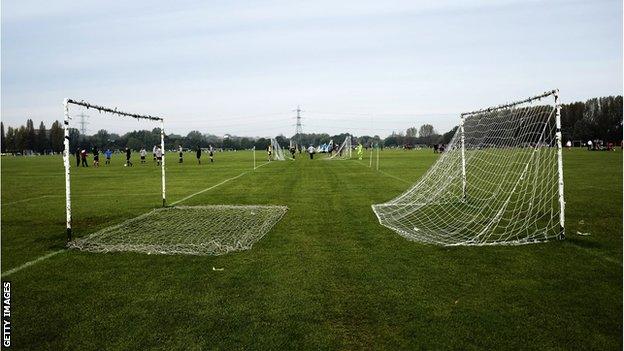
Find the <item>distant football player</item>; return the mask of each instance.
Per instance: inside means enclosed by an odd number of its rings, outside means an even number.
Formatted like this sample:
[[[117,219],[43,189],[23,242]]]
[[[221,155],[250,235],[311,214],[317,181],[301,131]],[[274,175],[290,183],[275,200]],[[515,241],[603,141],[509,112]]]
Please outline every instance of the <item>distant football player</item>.
[[[163,155],[163,151],[158,147],[157,146],[155,150],[156,160],[156,165],[159,166],[160,166],[162,161]]]
[[[209,148],[209,152],[210,162],[213,163],[214,161],[214,149],[212,145],[210,145]]]
[[[199,165],[200,163],[201,165],[201,148],[198,146],[197,145],[196,152],[196,157]]]
[[[289,149],[290,152],[293,159],[295,159],[295,157],[296,149],[294,145],[291,145]]]
[[[181,145],[180,144],[178,149],[179,153],[179,163],[183,163],[183,149]]]
[[[77,167],[80,167],[81,159],[81,149],[79,148],[77,148],[75,153],[77,165]]]
[[[99,167],[99,151],[97,147],[98,146],[94,146],[92,151],[93,153],[93,166],[95,167]]]
[[[140,151],[140,156],[141,162],[143,165],[146,161],[146,156],[147,152],[143,146]]]
[[[104,153],[105,157],[105,164],[108,165],[112,162],[111,161],[112,152],[108,147],[107,149]]]
[[[87,158],[88,154],[86,149],[82,149],[80,153],[81,157],[82,168],[83,167],[88,167]]]
[[[132,162],[131,161],[131,149],[127,147],[125,149],[126,157],[126,161],[125,166],[133,166]]]

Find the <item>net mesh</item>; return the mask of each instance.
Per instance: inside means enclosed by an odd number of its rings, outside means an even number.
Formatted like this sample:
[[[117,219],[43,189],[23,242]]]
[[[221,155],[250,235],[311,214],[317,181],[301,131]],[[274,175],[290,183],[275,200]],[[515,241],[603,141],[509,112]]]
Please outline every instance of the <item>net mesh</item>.
[[[210,205],[206,206],[181,206],[166,208],[160,208],[113,226],[105,228],[84,238],[76,239],[69,243],[69,247],[86,251],[97,252],[131,251],[152,254],[222,255],[230,252],[250,249],[259,240],[280,220],[287,211],[287,206],[257,206]]]
[[[277,161],[284,161],[285,159],[284,152],[283,150],[275,138],[272,138],[271,140],[272,154],[271,159]]]
[[[339,160],[350,159],[352,155],[352,145],[351,136],[347,135],[345,139],[338,149],[332,153],[328,160]]]
[[[557,156],[555,91],[539,97],[508,105],[465,114],[463,125],[464,131],[465,179],[462,170],[462,135],[460,127],[442,155],[420,180],[404,193],[387,203],[373,205],[373,209],[381,224],[412,240],[433,244],[452,245],[522,244],[547,240],[561,233]],[[544,103],[547,99],[553,103]]]

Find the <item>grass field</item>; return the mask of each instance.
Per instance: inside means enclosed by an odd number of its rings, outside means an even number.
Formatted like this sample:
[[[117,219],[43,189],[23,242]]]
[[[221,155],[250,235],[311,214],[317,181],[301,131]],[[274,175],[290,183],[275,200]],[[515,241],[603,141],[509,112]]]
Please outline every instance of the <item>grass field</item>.
[[[198,166],[190,153],[181,166],[172,153],[167,160],[168,202],[172,202],[240,175],[218,187],[185,200],[182,204],[272,204],[289,206],[288,214],[251,250],[220,256],[171,256],[124,253],[99,254],[65,250],[7,276],[9,270],[64,248],[64,181],[61,157],[2,157],[2,279],[12,281],[13,344],[16,349],[65,349],[88,350],[117,349],[463,349],[622,349],[622,152],[596,152],[564,150],[567,240],[513,247],[439,247],[410,242],[378,224],[370,206],[398,195],[423,174],[438,157],[429,151],[381,151],[380,173],[368,167],[368,160],[326,161],[301,157],[295,161],[273,162],[253,171],[251,152],[217,153],[215,163]],[[119,156],[110,167],[72,169],[74,232],[78,237],[146,212],[160,204],[159,168],[152,164],[123,167]]]

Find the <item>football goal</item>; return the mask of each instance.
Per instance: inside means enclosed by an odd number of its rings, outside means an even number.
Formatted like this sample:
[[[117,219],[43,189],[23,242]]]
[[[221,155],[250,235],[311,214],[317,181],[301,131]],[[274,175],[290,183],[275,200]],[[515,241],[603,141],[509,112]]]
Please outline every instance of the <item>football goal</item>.
[[[64,147],[63,158],[65,178],[66,218],[66,227],[67,241],[72,242],[72,215],[71,168],[71,157],[74,153],[70,146],[75,148],[79,146],[75,151],[77,161],[82,156],[83,166],[87,166],[86,161],[87,157],[93,155],[94,168],[99,157],[102,157],[101,164],[108,163],[110,155],[104,154],[118,149],[111,137],[105,130],[98,131],[95,139],[101,139],[100,136],[107,135],[102,142],[108,146],[94,144],[94,141],[72,140],[78,145],[70,145],[72,131],[79,132],[76,127],[80,126],[82,133],[79,138],[85,138],[85,111],[90,110],[109,117],[116,116],[125,120],[144,121],[150,121],[160,127],[153,130],[160,133],[159,145],[154,145],[154,158],[156,158],[157,147],[162,161],[158,160],[160,168],[162,207],[166,205],[165,159],[164,154],[165,147],[164,140],[164,121],[162,117],[125,112],[114,108],[92,104],[81,100],[65,99],[63,103],[64,107]],[[121,152],[131,154],[133,150],[127,148]],[[118,119],[110,122],[114,124],[124,124]],[[72,106],[78,109],[75,114],[70,113]],[[129,157],[125,165],[132,165]]]
[[[284,151],[283,150],[275,138],[271,138],[271,144],[272,152],[271,159],[277,161],[284,161],[285,159]]]
[[[325,159],[332,160],[339,160],[350,159],[352,156],[352,139],[350,135],[346,135],[345,139],[338,149],[337,150],[332,152],[330,157],[329,157]]]
[[[380,223],[408,239],[426,243],[445,245],[481,245],[504,244],[513,245],[546,241],[553,238],[564,238],[564,191],[561,143],[560,103],[557,89],[521,101],[461,114],[458,130],[435,164],[409,190],[389,201],[372,207]]]

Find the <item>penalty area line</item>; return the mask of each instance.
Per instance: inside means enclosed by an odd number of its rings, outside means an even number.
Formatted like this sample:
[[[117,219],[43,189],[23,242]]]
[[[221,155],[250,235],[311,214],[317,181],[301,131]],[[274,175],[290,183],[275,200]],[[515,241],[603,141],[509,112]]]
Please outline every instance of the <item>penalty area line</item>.
[[[371,168],[372,171],[381,173],[382,174],[392,178],[398,180],[407,184],[412,184],[415,182],[411,182],[395,176],[391,174],[385,172],[381,170],[374,170]],[[363,167],[370,168],[370,167],[361,162],[358,161],[357,163],[363,166]]]
[[[170,204],[172,206],[187,200],[195,196],[220,186],[228,182],[236,179],[241,177],[246,174],[250,172],[246,171],[245,171],[240,174],[234,177],[228,178],[217,184],[197,192],[187,196]],[[253,169],[255,170],[272,162],[268,161],[260,165]]]
[[[39,257],[31,261],[25,263],[19,266],[2,273],[1,276],[3,278],[19,271],[30,266],[40,262],[56,255],[67,250],[63,249],[60,249],[62,250],[55,251]]]
[[[211,190],[228,182],[236,179],[239,178],[248,173],[249,172],[245,171],[238,175],[237,176],[226,179],[221,182],[217,184],[197,192],[187,196],[170,204],[172,206],[184,201],[185,201],[195,196],[203,193],[207,191]]]

